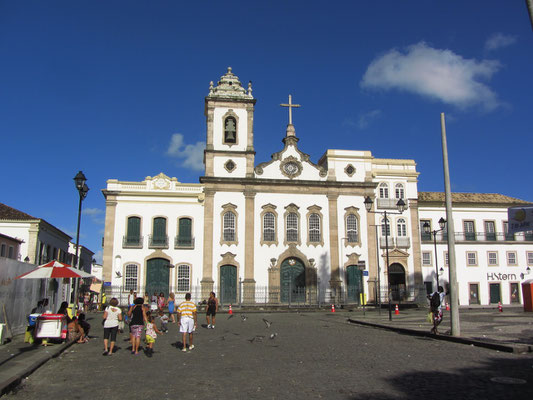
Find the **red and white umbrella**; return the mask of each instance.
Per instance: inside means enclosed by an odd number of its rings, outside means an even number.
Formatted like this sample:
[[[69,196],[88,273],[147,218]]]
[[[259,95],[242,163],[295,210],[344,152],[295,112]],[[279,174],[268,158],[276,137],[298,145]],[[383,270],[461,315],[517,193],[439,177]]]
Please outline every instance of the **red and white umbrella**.
[[[44,264],[33,270],[19,276],[14,279],[34,279],[57,278],[91,278],[95,276],[89,274],[84,271],[76,269],[69,265],[56,261],[51,261],[51,262]]]

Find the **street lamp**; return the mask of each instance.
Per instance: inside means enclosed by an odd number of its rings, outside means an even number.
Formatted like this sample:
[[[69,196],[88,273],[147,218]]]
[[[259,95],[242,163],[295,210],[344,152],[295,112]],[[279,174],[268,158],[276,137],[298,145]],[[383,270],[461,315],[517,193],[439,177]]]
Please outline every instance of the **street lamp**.
[[[75,186],[78,191],[79,195],[79,199],[78,218],[77,223],[76,246],[75,261],[75,265],[72,265],[78,270],[80,266],[79,259],[79,239],[81,216],[82,202],[85,198],[89,190],[88,186],[86,184],[86,178],[82,171],[79,171],[74,178]],[[74,300],[73,313],[75,317],[78,304],[78,283],[77,278],[74,278],[74,287],[73,294]]]
[[[439,279],[438,260],[437,249],[436,238],[436,234],[444,230],[446,226],[446,220],[442,217],[441,217],[438,222],[439,225],[441,229],[431,231],[431,227],[427,221],[423,223],[423,229],[425,234],[432,234],[433,236],[435,255],[435,264],[436,278],[437,286],[436,291],[438,291],[439,285]]]
[[[376,211],[371,211],[373,204],[372,200],[368,195],[364,201],[365,209],[366,207],[367,212],[371,213],[384,215],[385,223],[386,260],[387,272],[389,276],[387,280],[388,290],[388,299],[389,319],[391,322],[392,318],[391,291],[390,287],[389,254],[389,248],[388,244],[389,230],[388,223],[387,214],[398,214],[402,214],[406,207],[406,205],[403,199],[399,199],[396,206],[398,213],[388,212],[386,210],[382,212]]]

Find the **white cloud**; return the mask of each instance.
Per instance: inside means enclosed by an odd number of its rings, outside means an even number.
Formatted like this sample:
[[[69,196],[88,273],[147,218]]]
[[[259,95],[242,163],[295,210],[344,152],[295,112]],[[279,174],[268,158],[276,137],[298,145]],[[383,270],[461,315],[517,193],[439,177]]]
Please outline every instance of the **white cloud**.
[[[505,47],[507,47],[515,43],[518,37],[512,35],[508,35],[500,33],[495,33],[490,36],[487,40],[485,44],[485,50],[490,51],[499,49]]]
[[[360,130],[363,130],[367,128],[370,124],[373,121],[380,117],[381,114],[381,110],[377,109],[364,113],[359,115],[358,123],[357,125]]]
[[[490,79],[500,68],[500,62],[493,60],[484,60],[466,59],[450,50],[430,48],[424,41],[410,46],[403,53],[393,48],[371,62],[360,83],[361,87],[368,89],[380,89],[387,90],[396,89],[410,92],[444,102],[463,109],[473,106],[480,106],[487,110],[492,110],[500,105],[496,95],[491,88],[480,81]]]
[[[104,211],[100,209],[96,208],[84,208],[82,212],[83,215],[88,215],[92,216],[96,215],[100,215],[104,213]]]
[[[198,142],[194,144],[184,144],[183,135],[177,133],[172,135],[166,154],[172,157],[183,159],[181,166],[195,170],[204,170],[203,157],[205,146],[205,142]]]

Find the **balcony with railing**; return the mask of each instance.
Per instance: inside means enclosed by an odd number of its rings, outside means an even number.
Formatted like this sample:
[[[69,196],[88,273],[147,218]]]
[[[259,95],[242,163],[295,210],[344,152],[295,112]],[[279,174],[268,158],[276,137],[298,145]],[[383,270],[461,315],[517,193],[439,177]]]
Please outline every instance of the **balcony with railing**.
[[[195,241],[193,237],[187,236],[189,237],[184,237],[176,236],[175,239],[174,244],[174,248],[177,249],[194,249],[195,243]]]
[[[168,237],[167,235],[163,236],[159,236],[149,235],[149,248],[156,249],[168,249]]]
[[[410,246],[410,239],[409,237],[405,237],[401,236],[403,237],[398,237],[394,240],[396,240],[396,247],[401,248],[409,248]]]
[[[378,209],[387,209],[396,210],[397,208],[397,204],[400,199],[396,198],[377,198],[377,200],[376,204]]]
[[[380,239],[380,248],[384,249],[388,243],[389,250],[390,249],[392,249],[394,245],[394,241],[392,237],[388,236],[389,237],[381,236]]]
[[[455,232],[455,242],[479,242],[483,243],[488,242],[514,242],[533,241],[533,232],[510,233],[492,232]],[[425,234],[421,233],[421,241],[426,243],[434,241],[433,240],[432,234]],[[438,232],[436,242],[447,241],[447,232]]]
[[[143,247],[143,236],[139,236],[133,237],[123,236],[123,248],[134,248],[139,249]]]

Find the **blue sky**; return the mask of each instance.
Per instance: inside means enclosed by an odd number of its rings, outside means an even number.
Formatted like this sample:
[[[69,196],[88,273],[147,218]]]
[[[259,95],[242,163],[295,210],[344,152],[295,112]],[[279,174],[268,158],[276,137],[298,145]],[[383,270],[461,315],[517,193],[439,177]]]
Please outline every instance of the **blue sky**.
[[[217,81],[229,65],[244,84],[251,80],[257,101],[254,121],[256,164],[266,161],[281,148],[287,122],[287,110],[279,106],[292,93],[293,101],[302,105],[293,116],[300,147],[315,163],[328,148],[370,150],[375,157],[416,159],[420,191],[443,191],[442,155],[440,141],[440,112],[446,113],[452,191],[500,193],[533,202],[533,186],[530,181],[533,120],[533,35],[524,0],[378,1],[316,1],[199,1],[37,1],[0,1],[0,125],[2,154],[0,158],[1,202],[48,221],[74,237],[77,217],[77,194],[72,179],[79,169],[86,174],[90,191],[83,207],[81,242],[101,257],[105,204],[101,191],[110,179],[139,181],[162,172],[183,182],[197,183],[202,173],[202,152],[205,140],[204,100],[211,80]]]

